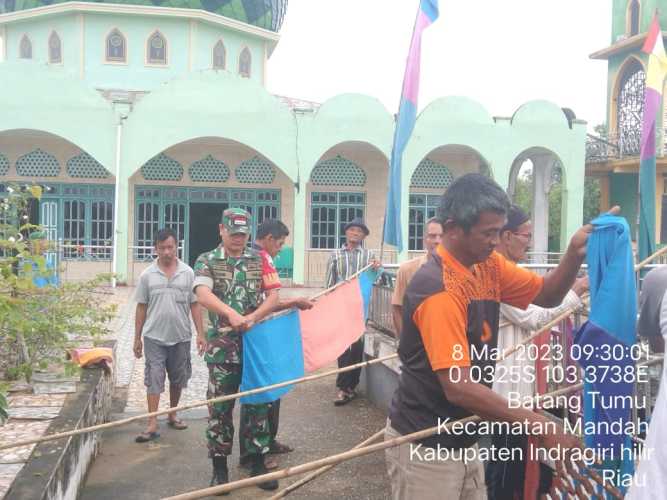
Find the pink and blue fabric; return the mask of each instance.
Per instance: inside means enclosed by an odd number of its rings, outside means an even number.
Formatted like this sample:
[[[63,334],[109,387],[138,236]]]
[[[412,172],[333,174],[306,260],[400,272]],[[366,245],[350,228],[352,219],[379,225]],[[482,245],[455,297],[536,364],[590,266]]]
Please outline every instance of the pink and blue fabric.
[[[437,0],[421,0],[410,47],[404,78],[401,100],[396,124],[391,158],[384,230],[384,241],[388,244],[396,246],[400,251],[403,247],[401,227],[401,167],[403,153],[415,126],[417,110],[417,101],[419,90],[421,59],[421,44],[423,31],[437,19],[439,13]]]
[[[305,374],[326,366],[333,362],[354,342],[365,332],[372,289],[378,273],[369,269],[350,281],[339,286],[331,292],[318,299],[312,309],[303,311],[293,311],[258,324],[243,335],[243,366],[240,392],[281,383],[299,378]],[[240,398],[242,403],[258,404],[275,401],[291,390],[291,385]]]

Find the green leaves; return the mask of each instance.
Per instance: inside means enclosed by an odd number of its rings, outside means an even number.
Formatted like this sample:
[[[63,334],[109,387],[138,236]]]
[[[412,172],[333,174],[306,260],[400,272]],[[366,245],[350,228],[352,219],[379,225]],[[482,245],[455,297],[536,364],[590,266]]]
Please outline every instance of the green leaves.
[[[0,426],[6,422],[8,418],[8,408],[9,406],[7,397],[7,393],[8,385],[0,383]]]
[[[106,304],[107,294],[102,293],[101,286],[109,280],[109,275],[102,275],[81,283],[65,283],[59,286],[37,287],[36,278],[47,277],[54,271],[46,268],[44,237],[36,233],[42,229],[28,221],[29,199],[41,197],[41,188],[34,186],[21,187],[15,185],[9,187],[4,198],[0,198],[0,354],[0,377],[15,379],[23,377],[29,380],[35,369],[63,368],[65,350],[80,343],[82,337],[89,344],[110,333],[107,326],[115,311],[115,306]],[[65,369],[70,372],[75,369],[68,365]]]

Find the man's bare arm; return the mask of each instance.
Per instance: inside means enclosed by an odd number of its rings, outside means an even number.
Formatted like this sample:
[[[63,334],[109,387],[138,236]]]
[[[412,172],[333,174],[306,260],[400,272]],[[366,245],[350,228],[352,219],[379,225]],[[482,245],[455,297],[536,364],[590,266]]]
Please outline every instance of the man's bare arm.
[[[269,290],[266,295],[265,299],[258,308],[252,314],[254,322],[259,322],[268,315],[275,311],[278,305],[279,301],[279,296],[277,290]]]
[[[402,318],[403,310],[402,306],[396,305],[392,305],[392,318],[395,329],[396,338],[399,338],[402,330]]]
[[[314,306],[314,302],[307,298],[299,297],[301,298],[294,298],[284,299],[280,298],[274,312],[295,308],[302,310],[310,309]]]
[[[141,358],[143,349],[142,338],[142,333],[146,318],[147,314],[147,304],[137,303],[135,313],[135,334],[133,350],[136,358]]]

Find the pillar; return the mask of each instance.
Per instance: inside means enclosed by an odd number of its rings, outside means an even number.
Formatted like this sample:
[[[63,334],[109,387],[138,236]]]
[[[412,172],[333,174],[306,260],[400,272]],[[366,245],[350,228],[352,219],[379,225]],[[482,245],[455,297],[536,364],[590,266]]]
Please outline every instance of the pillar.
[[[293,268],[293,283],[302,285],[305,281],[306,239],[307,235],[306,224],[310,220],[307,216],[306,203],[306,187],[305,183],[301,183],[300,187],[295,187],[294,199],[293,242],[294,261]]]
[[[551,176],[554,159],[552,155],[542,155],[531,158],[533,165],[533,199],[532,212],[533,234],[533,250],[537,255],[535,262],[546,262],[547,260],[545,255],[548,251],[549,213],[549,193],[551,185]]]

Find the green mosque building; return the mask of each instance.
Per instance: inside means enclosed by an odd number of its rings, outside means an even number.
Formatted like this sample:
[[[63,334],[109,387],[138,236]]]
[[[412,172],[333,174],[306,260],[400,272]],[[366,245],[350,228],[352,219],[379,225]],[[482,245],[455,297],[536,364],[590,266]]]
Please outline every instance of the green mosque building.
[[[255,225],[266,218],[281,218],[290,228],[289,248],[277,259],[282,272],[294,283],[321,283],[327,254],[343,242],[342,226],[354,217],[362,216],[372,230],[366,246],[380,249],[394,122],[393,113],[372,96],[353,94],[336,95],[320,104],[267,92],[267,63],[280,39],[280,28],[287,10],[287,0],[169,0],[106,2],[27,0],[0,0],[0,190],[12,183],[42,185],[44,193],[34,209],[34,219],[44,226],[57,251],[50,256],[62,266],[64,279],[78,279],[113,270],[120,281],[131,285],[152,258],[152,239],[159,227],[170,226],[178,232],[183,260],[190,263],[200,253],[217,245],[217,227],[222,209],[236,205],[252,212]],[[581,225],[586,151],[586,124],[571,111],[547,101],[531,101],[519,107],[512,116],[495,117],[479,103],[465,97],[443,97],[424,105],[403,158],[402,225],[407,248],[400,252],[385,248],[385,260],[401,261],[422,250],[422,223],[435,212],[439,196],[454,178],[468,172],[485,172],[511,192],[520,167],[529,159],[534,169],[535,252],[547,251],[548,193],[555,164],[563,169],[562,242]],[[616,71],[626,72],[644,63],[635,57],[628,63],[618,62]]]
[[[601,210],[607,210],[610,206],[619,205],[632,228],[634,238],[637,232],[638,220],[638,178],[644,103],[644,93],[648,56],[641,51],[654,14],[658,11],[660,24],[663,29],[663,43],[667,21],[667,0],[614,0],[612,8],[611,42],[609,46],[590,55],[592,59],[606,61],[608,66],[606,94],[607,98],[607,116],[604,129],[588,137],[586,152],[586,175],[599,181],[601,196]],[[667,190],[665,185],[667,178],[667,136],[664,131],[667,124],[667,107],[663,98],[656,124],[656,242],[661,245],[667,243]]]

